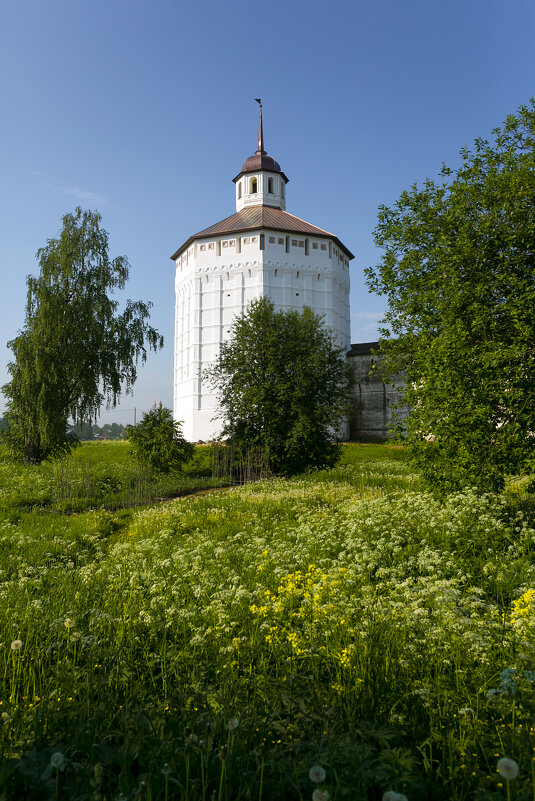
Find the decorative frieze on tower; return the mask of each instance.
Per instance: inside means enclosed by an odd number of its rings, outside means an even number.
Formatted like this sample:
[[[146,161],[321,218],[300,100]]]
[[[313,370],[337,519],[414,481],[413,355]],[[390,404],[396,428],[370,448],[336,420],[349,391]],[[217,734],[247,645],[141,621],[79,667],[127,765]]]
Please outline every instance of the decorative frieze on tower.
[[[236,213],[190,237],[171,257],[176,266],[175,294],[174,418],[183,422],[184,436],[191,441],[215,439],[221,430],[221,420],[214,419],[217,411],[215,398],[202,378],[202,372],[216,360],[221,344],[228,336],[233,319],[244,312],[251,301],[262,296],[270,297],[278,311],[308,306],[317,314],[322,315],[342,347],[350,348],[349,263],[354,256],[334,235],[286,212],[286,186],[288,180],[277,162],[264,151],[262,108],[260,104],[258,148],[247,160],[234,180],[236,187]]]

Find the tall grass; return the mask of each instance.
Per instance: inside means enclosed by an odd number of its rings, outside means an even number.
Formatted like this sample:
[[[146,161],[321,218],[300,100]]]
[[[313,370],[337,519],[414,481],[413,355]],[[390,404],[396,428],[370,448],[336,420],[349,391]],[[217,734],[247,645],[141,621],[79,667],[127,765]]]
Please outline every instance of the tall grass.
[[[532,507],[522,493],[478,496],[468,490],[441,502],[424,492],[405,464],[403,450],[382,446],[347,446],[340,467],[289,480],[275,479],[133,511],[90,511],[65,517],[20,511],[0,527],[0,669],[3,675],[0,791],[9,799],[228,799],[311,799],[314,789],[335,799],[376,799],[390,789],[414,799],[533,799],[535,667],[535,530]],[[519,777],[509,782],[496,771],[501,757],[513,758],[519,765]],[[310,777],[311,766],[323,767],[326,779],[315,784]]]

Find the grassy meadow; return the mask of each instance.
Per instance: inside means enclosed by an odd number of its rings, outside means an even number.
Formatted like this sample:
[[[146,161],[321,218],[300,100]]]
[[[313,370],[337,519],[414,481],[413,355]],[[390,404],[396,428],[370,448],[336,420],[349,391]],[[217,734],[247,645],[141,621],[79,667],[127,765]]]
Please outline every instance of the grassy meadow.
[[[0,460],[0,662],[3,684],[0,696],[0,799],[103,801],[309,801],[381,799],[386,791],[402,793],[411,801],[427,799],[535,799],[535,508],[529,496],[515,483],[502,494],[477,495],[468,490],[440,501],[424,491],[398,446],[346,445],[338,468],[218,490],[210,474],[209,449],[200,449],[185,475],[155,481],[131,465],[126,443],[86,443],[67,460],[31,468]],[[519,776],[510,780],[497,772],[497,761],[505,756],[518,762]],[[217,490],[161,501],[157,498],[211,488]]]

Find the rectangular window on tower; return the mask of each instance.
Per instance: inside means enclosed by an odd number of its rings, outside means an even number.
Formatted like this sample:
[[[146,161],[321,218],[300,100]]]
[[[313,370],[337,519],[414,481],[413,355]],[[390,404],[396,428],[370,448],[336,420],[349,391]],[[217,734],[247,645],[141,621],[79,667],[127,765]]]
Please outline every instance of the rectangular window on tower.
[[[266,235],[262,234],[260,236],[260,250],[264,250],[265,248],[265,236]]]

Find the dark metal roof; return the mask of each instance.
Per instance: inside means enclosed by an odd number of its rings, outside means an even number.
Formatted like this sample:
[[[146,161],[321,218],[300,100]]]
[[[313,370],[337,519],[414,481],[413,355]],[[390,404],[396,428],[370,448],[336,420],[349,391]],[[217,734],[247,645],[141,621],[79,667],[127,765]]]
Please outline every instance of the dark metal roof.
[[[375,341],[376,342],[360,343],[351,344],[351,349],[347,352],[347,356],[350,357],[355,356],[372,355],[372,349],[376,351],[379,349],[379,342]]]
[[[287,184],[289,180],[282,170],[278,162],[264,152],[260,153],[257,152],[249,157],[243,165],[240,172],[233,180],[233,182],[239,181],[239,178],[245,174],[261,170],[269,171],[281,175]]]
[[[257,151],[251,156],[250,156],[242,166],[240,173],[233,180],[235,183],[243,174],[260,170],[265,170],[281,174],[287,184],[289,180],[282,171],[280,166],[264,149],[263,134],[262,111],[262,103],[260,98],[255,99],[259,104],[259,118],[258,141]]]
[[[261,229],[313,235],[319,237],[328,238],[334,241],[351,260],[355,257],[348,249],[336,236],[278,208],[262,205],[248,206],[236,213],[190,237],[171,257],[173,261],[196,239],[217,235],[230,234]]]

